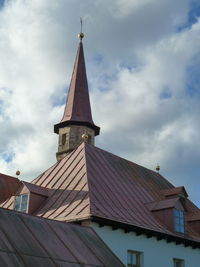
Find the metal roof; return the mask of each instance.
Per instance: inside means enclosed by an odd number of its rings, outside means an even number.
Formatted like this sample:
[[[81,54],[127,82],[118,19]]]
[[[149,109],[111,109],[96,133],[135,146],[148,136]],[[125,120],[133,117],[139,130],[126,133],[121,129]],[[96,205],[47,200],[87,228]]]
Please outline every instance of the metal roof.
[[[184,196],[188,197],[188,195],[184,187],[185,186],[179,186],[181,187],[176,187],[168,189],[162,190],[162,194],[164,194],[166,196],[171,196],[181,194],[186,195]]]
[[[179,200],[179,198],[169,198],[171,199],[167,199],[159,201],[149,203],[145,204],[148,206],[149,210],[153,211],[166,209],[175,207],[176,204]]]
[[[120,261],[97,235],[92,228],[55,221],[50,220],[0,208],[0,265],[4,267],[21,267],[28,266],[59,267],[92,266],[119,267],[124,266]]]
[[[16,193],[17,189],[20,187],[21,183],[17,178],[0,173],[0,203],[4,202],[7,199]]]
[[[30,192],[36,194],[44,196],[46,196],[46,198],[49,194],[49,189],[45,187],[43,187],[30,183],[23,181],[22,182],[23,185],[21,186],[25,185]]]
[[[187,214],[186,220],[191,222],[192,221],[199,221],[200,223],[200,211],[195,212],[190,214]]]
[[[99,135],[100,128],[94,124],[92,117],[90,102],[89,95],[88,85],[86,71],[84,55],[82,40],[79,45],[75,62],[68,94],[68,96],[63,117],[60,123],[59,123],[54,126],[54,130],[57,134],[60,127],[65,127],[66,125],[73,124],[77,125],[78,124],[85,125],[95,130],[95,135]]]
[[[172,236],[182,236],[170,230],[160,221],[155,217],[146,204],[152,202],[159,202],[167,199],[161,190],[172,189],[175,187],[158,173],[112,154],[87,143],[82,143],[78,148],[70,153],[63,159],[54,165],[32,182],[37,185],[51,189],[49,196],[40,207],[35,214],[50,219],[62,221],[75,221],[95,217],[133,226]],[[188,234],[183,238],[196,240],[200,243],[200,238],[199,234],[193,232],[188,226]],[[190,201],[186,199],[187,212],[196,212],[200,210]],[[1,205],[6,208],[12,208],[13,202],[13,198]]]

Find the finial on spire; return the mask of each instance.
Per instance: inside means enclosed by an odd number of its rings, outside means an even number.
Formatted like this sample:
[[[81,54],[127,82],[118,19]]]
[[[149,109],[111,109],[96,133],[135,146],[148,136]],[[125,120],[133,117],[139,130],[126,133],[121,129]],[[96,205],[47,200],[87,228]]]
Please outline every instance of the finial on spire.
[[[80,40],[81,42],[84,37],[84,33],[83,35],[82,28],[83,27],[82,23],[83,25],[82,18],[80,18],[81,28],[81,30],[79,34],[78,33],[78,37]]]

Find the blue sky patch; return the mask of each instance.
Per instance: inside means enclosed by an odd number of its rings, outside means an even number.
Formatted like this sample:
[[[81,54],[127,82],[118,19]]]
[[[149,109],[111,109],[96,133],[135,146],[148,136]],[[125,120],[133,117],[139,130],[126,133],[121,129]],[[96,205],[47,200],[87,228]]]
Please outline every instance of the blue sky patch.
[[[4,161],[6,161],[8,163],[12,161],[14,157],[14,153],[4,153],[3,156]]]
[[[103,56],[99,54],[97,54],[93,57],[93,61],[97,64],[101,64],[103,60]]]
[[[5,0],[0,0],[0,8],[2,8],[4,6]]]
[[[66,99],[67,95],[66,97],[66,92],[68,92],[68,88],[65,88],[63,91],[65,92],[58,95],[53,95],[51,98],[52,105],[53,107],[60,106],[64,105],[66,103]]]
[[[177,29],[178,31],[179,32],[187,28],[189,28],[194,24],[197,22],[198,18],[200,18],[200,1],[198,0],[193,0],[191,4],[191,7],[188,13],[188,20],[186,24],[182,25]]]
[[[160,99],[168,99],[172,97],[172,94],[170,90],[168,90],[170,89],[166,87],[160,94]]]
[[[197,18],[200,17],[200,4],[199,0],[195,0],[197,1],[193,1],[191,8],[188,15],[189,24],[191,25],[197,22]]]
[[[186,91],[187,94],[192,97],[200,97],[200,62],[194,62],[194,64],[189,66],[187,69],[187,79],[188,81]],[[195,56],[197,60],[200,56],[200,54],[199,54]]]

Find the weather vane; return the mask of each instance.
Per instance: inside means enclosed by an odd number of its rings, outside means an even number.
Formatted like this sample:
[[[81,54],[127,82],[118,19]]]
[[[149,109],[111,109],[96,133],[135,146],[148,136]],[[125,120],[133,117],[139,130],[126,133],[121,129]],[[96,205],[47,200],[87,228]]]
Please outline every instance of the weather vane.
[[[80,16],[81,29],[81,34],[82,32],[83,22],[81,17]]]
[[[82,17],[81,19],[80,17],[81,30],[79,34],[78,33],[78,37],[82,42],[82,40],[84,37],[84,35],[82,31],[83,25]]]

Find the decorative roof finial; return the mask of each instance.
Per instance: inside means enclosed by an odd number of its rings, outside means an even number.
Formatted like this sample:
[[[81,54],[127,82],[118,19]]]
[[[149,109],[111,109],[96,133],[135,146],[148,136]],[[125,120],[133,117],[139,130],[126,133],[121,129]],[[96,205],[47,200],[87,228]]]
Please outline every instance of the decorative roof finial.
[[[158,172],[160,171],[160,166],[161,165],[157,164],[156,169],[157,173]]]
[[[80,18],[81,28],[81,30],[79,34],[78,33],[78,37],[80,40],[81,42],[84,37],[84,33],[83,35],[82,28],[83,27],[82,23],[83,25],[82,18]]]
[[[16,172],[17,177],[18,176],[20,175],[20,171],[18,169]]]
[[[88,138],[88,135],[87,134],[83,134],[82,137],[83,142],[87,142]]]

